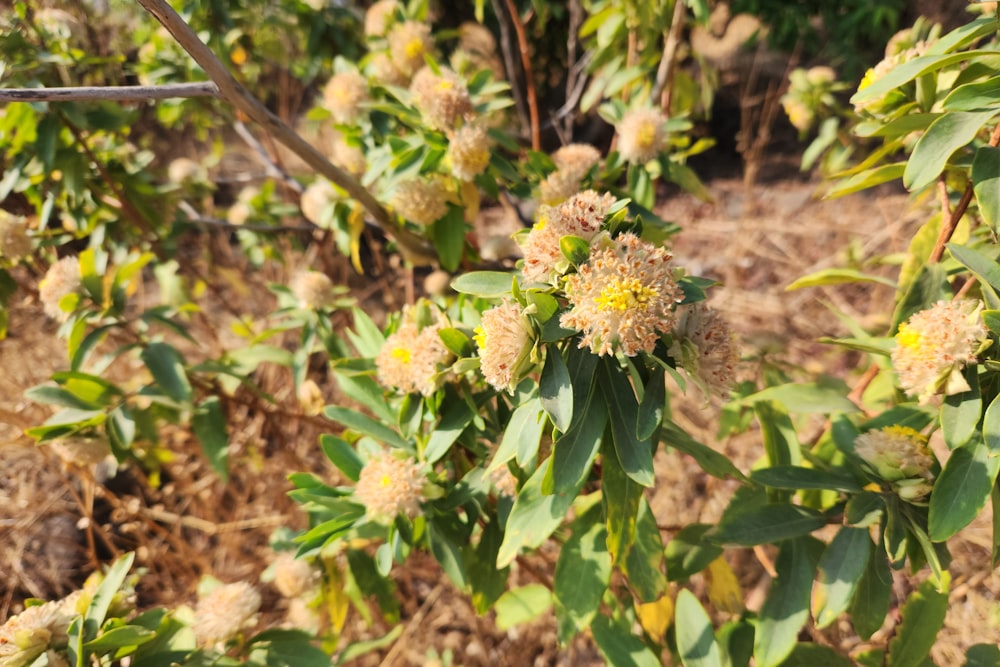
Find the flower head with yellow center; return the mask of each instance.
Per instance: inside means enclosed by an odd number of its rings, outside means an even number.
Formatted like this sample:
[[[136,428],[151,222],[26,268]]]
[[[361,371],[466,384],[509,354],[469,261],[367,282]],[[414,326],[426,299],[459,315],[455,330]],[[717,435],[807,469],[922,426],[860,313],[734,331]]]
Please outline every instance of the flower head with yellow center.
[[[364,32],[367,37],[381,37],[385,35],[390,26],[394,22],[396,11],[402,9],[397,0],[378,0],[369,7],[365,14],[364,27]]]
[[[290,283],[290,290],[298,301],[300,308],[319,310],[329,307],[333,302],[336,296],[332,280],[324,274],[316,271],[304,270],[295,274]]]
[[[440,323],[431,324],[421,330],[409,314],[404,314],[404,321],[397,331],[387,338],[376,359],[377,378],[382,385],[405,393],[419,393],[425,396],[433,394],[441,385],[443,377],[442,372],[454,357],[441,340],[439,333],[442,327]]]
[[[573,308],[561,316],[560,326],[581,330],[584,334],[579,347],[589,347],[594,354],[611,355],[617,348],[629,357],[643,351],[651,353],[661,334],[668,333],[673,329],[677,319],[674,309],[684,296],[673,277],[669,262],[672,256],[668,251],[643,241],[633,234],[627,233],[592,248],[590,259],[580,267],[578,273],[566,278],[566,293]]]
[[[447,132],[451,132],[459,120],[472,112],[473,107],[466,84],[454,71],[442,67],[439,74],[425,66],[416,73],[410,86],[413,102],[431,128]]]
[[[522,271],[526,280],[533,282],[553,282],[570,267],[560,248],[560,241],[563,236],[570,235],[589,241],[595,237],[601,229],[605,216],[616,199],[610,194],[601,195],[591,189],[574,196],[555,207],[542,207],[536,224],[519,242],[524,255]]]
[[[660,110],[653,108],[638,108],[626,112],[617,128],[618,136],[618,149],[623,159],[629,162],[637,164],[643,164],[657,157],[666,146],[666,131],[665,126],[667,119]]]
[[[195,609],[195,622],[193,628],[200,646],[213,646],[224,643],[233,638],[245,629],[252,628],[257,622],[257,613],[261,604],[261,597],[256,588],[245,582],[219,585],[200,598]]]
[[[533,334],[520,306],[505,298],[501,304],[483,313],[480,326],[476,328],[475,339],[481,361],[481,372],[488,383],[498,390],[512,391],[529,365],[529,358],[534,342]]]
[[[389,453],[383,453],[369,459],[362,469],[354,491],[355,498],[366,508],[366,518],[381,523],[390,523],[398,514],[412,518],[419,512],[426,478],[423,466],[413,458],[398,458]]]
[[[409,20],[394,25],[389,29],[388,40],[391,60],[396,69],[406,77],[410,77],[425,64],[425,54],[430,54],[434,48],[429,25],[416,21]]]
[[[67,630],[76,613],[66,599],[29,607],[19,614],[11,617],[0,627],[0,667],[25,667],[33,662],[50,647],[63,647],[67,642]]]
[[[432,224],[447,213],[447,204],[452,196],[447,186],[442,179],[433,177],[425,179],[411,179],[399,183],[391,200],[392,207],[406,219],[418,225],[427,226]]]
[[[900,497],[910,502],[917,502],[922,500],[931,492],[934,476],[932,470],[935,460],[927,444],[927,437],[911,428],[897,425],[869,431],[858,436],[855,441],[855,453],[871,467],[880,478],[890,483]]]
[[[353,70],[348,70],[334,75],[325,86],[323,93],[324,107],[329,110],[335,122],[339,124],[352,124],[356,122],[363,112],[362,104],[368,101],[369,97],[368,84],[364,76]]]
[[[678,349],[672,348],[671,355],[680,360],[686,372],[695,378],[709,393],[727,397],[735,379],[736,367],[739,360],[739,352],[730,327],[720,313],[700,302],[690,305],[680,306],[677,310],[678,319],[675,329],[675,344]]]
[[[69,314],[60,305],[64,298],[72,294],[79,294],[82,288],[79,260],[75,257],[64,257],[51,266],[39,284],[39,298],[47,315],[51,318],[61,322],[67,321]]]
[[[485,129],[476,125],[466,125],[456,131],[449,144],[448,153],[452,174],[460,180],[470,182],[478,175],[484,172],[490,161],[490,150],[488,137]]]
[[[982,302],[977,300],[959,300],[955,301],[940,301],[930,308],[916,313],[906,322],[901,324],[895,337],[896,345],[891,354],[891,359],[905,393],[917,395],[921,403],[927,403],[933,395],[941,393],[949,395],[967,391],[969,387],[961,372],[964,366],[975,363],[977,355],[987,343],[987,330],[981,319]]]

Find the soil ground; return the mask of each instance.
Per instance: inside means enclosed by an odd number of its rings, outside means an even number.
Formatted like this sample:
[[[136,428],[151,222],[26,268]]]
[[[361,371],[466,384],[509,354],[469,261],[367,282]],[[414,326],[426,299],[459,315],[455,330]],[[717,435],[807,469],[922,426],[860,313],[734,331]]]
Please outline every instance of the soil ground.
[[[288,472],[307,470],[333,476],[315,442],[324,425],[298,413],[287,376],[269,369],[258,379],[287,409],[287,414],[269,414],[251,401],[235,404],[231,481],[225,486],[213,476],[184,431],[165,433],[175,459],[164,466],[162,485],[151,491],[143,473],[130,467],[102,482],[65,467],[46,447],[35,447],[21,430],[46,418],[46,411],[22,397],[22,392],[66,366],[65,351],[31,290],[22,289],[14,299],[10,336],[0,344],[0,365],[5,371],[6,389],[0,396],[0,578],[0,619],[19,610],[24,597],[55,597],[74,589],[95,565],[121,551],[137,549],[139,564],[147,570],[139,590],[142,606],[193,604],[198,577],[210,573],[226,581],[256,579],[272,557],[266,541],[276,527],[302,528],[305,517],[286,497]],[[877,330],[893,299],[891,287],[850,285],[789,292],[784,288],[796,278],[825,267],[846,265],[849,246],[854,257],[873,258],[900,252],[928,212],[891,187],[828,202],[817,198],[819,183],[796,174],[785,159],[761,164],[758,182],[748,187],[737,177],[719,177],[708,182],[714,200],[706,203],[684,194],[664,195],[657,212],[684,228],[672,246],[677,262],[695,274],[718,279],[724,286],[713,291],[712,304],[725,313],[742,342],[748,378],[773,363],[795,377],[820,371],[852,382],[859,359],[816,342],[816,338],[847,333],[838,316],[850,316]],[[447,664],[449,654],[456,665],[586,665],[603,663],[587,637],[560,648],[552,615],[505,632],[497,629],[492,613],[480,618],[430,558],[415,557],[395,575],[402,601],[403,634],[394,644],[355,663],[366,665]],[[1000,642],[1000,575],[988,570],[991,525],[988,511],[953,541],[955,584],[946,626],[933,654],[938,665],[961,665],[965,648],[979,642]],[[657,456],[657,483],[648,498],[668,540],[671,526],[717,519],[734,488],[705,475],[690,458],[663,450]],[[717,408],[691,395],[676,402],[677,419],[703,442],[712,444],[746,471],[763,453],[756,431],[717,441]],[[210,261],[223,264],[228,281],[213,298],[267,310],[259,298],[264,280],[285,280],[290,269],[276,266],[257,274],[246,273],[215,239],[192,253],[192,266],[200,271]],[[314,256],[305,258],[348,283],[361,301],[380,311],[399,308],[400,272],[375,265],[367,278],[353,277],[342,259]],[[751,607],[759,604],[770,580],[765,571],[768,554],[734,549],[727,554]],[[232,319],[221,306],[191,324],[206,345],[222,345]],[[544,549],[513,573],[516,583],[550,578],[557,554]],[[348,640],[378,637],[390,628],[376,621],[374,628],[352,611],[343,632]],[[859,645],[845,621],[816,639],[849,650]],[[286,610],[279,595],[266,584],[263,623],[280,623]],[[897,574],[896,595],[901,600],[922,574]],[[336,400],[331,381],[316,375],[328,400]],[[895,268],[874,263],[870,270],[892,276]],[[695,577],[693,589],[703,593],[704,582]],[[31,286],[37,277],[24,274],[22,283]],[[886,642],[885,629],[872,642]]]

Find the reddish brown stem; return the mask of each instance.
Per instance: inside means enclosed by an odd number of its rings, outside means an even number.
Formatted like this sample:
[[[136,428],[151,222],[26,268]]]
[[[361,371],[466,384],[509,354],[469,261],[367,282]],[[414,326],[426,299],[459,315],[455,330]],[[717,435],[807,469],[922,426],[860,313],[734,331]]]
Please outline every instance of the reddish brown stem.
[[[529,111],[532,149],[537,151],[541,149],[540,123],[537,96],[531,63],[530,50],[524,25],[513,0],[506,0],[506,5],[510,15],[517,37],[522,66],[525,74],[525,86]]]

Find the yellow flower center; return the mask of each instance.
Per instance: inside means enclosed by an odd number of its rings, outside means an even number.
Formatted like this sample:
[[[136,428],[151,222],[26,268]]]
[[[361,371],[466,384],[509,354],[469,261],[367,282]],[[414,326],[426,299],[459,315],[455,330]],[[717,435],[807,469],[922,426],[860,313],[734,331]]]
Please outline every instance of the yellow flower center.
[[[481,350],[486,348],[487,340],[487,336],[485,331],[482,326],[477,326],[474,331],[474,335],[473,337],[479,349]]]
[[[437,83],[435,87],[435,91],[440,93],[449,91],[454,88],[454,83],[447,79],[442,79]]]
[[[920,333],[914,330],[904,323],[900,327],[896,337],[897,344],[903,347],[916,350],[920,347],[922,337]]]
[[[397,347],[391,351],[391,356],[404,364],[410,364],[412,357],[412,353],[409,348],[401,347]]]
[[[645,310],[648,306],[650,300],[658,296],[659,292],[654,288],[643,285],[637,278],[622,280],[616,277],[602,290],[600,295],[594,299],[600,311],[609,311],[613,310],[621,312],[628,310]]]
[[[389,475],[385,474],[379,480],[379,485],[383,488],[387,488],[391,485],[392,481]]]
[[[424,50],[424,44],[422,40],[417,38],[414,38],[407,42],[404,49],[405,53],[408,58],[416,58],[422,55]]]
[[[644,148],[649,148],[653,147],[656,139],[656,127],[654,123],[650,122],[644,122],[637,128],[636,135],[636,140],[637,144]]]
[[[922,444],[927,443],[927,436],[920,433],[913,428],[899,425],[894,425],[882,429],[887,433],[903,437]]]

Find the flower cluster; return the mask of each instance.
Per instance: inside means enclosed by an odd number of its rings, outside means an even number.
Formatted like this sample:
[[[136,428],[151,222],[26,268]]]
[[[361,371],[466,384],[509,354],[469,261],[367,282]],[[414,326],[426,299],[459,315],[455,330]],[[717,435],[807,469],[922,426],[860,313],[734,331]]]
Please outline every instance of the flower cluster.
[[[45,312],[51,318],[64,323],[68,318],[70,313],[62,309],[61,304],[64,298],[72,294],[79,294],[82,288],[79,260],[75,257],[66,257],[59,260],[51,266],[39,284],[39,297]]]
[[[330,213],[332,205],[342,197],[336,188],[325,178],[319,177],[304,189],[300,197],[300,208],[304,217],[317,226],[326,228],[330,226],[331,217]]]
[[[456,131],[449,144],[448,153],[452,174],[460,180],[468,182],[473,180],[476,176],[484,172],[490,161],[490,149],[486,130],[476,125],[466,125]]]
[[[600,195],[591,189],[572,197],[556,207],[542,207],[536,223],[528,233],[519,240],[524,256],[522,272],[526,280],[533,282],[551,282],[567,270],[569,264],[561,252],[560,241],[563,236],[571,235],[590,241],[600,231],[607,213],[615,200],[611,194]]]
[[[651,108],[637,108],[626,112],[616,129],[618,134],[618,150],[624,160],[637,164],[643,164],[657,157],[666,146],[666,130],[665,126],[667,119],[659,109]]]
[[[447,213],[447,203],[451,198],[451,194],[442,178],[432,178],[407,180],[398,184],[391,200],[392,207],[402,216],[413,223],[424,226],[431,225]]]
[[[441,386],[442,371],[454,356],[443,343],[439,334],[442,327],[440,323],[431,324],[421,330],[417,324],[408,314],[404,314],[404,321],[397,331],[387,338],[376,359],[377,376],[380,383],[387,387],[406,393],[419,393],[428,397]]]
[[[389,56],[393,68],[407,78],[411,77],[418,70],[425,65],[425,55],[433,51],[434,46],[429,25],[416,21],[408,20],[391,26],[388,34]]]
[[[869,431],[858,436],[855,441],[855,453],[870,466],[880,478],[890,483],[898,495],[903,499],[910,502],[920,502],[931,492],[934,476],[932,470],[935,460],[927,445],[927,437],[911,428],[902,426],[892,426]]]
[[[556,164],[557,170],[548,175],[539,185],[539,198],[541,203],[547,205],[555,205],[570,198],[579,191],[583,179],[587,172],[599,162],[601,157],[600,152],[594,147],[588,144],[573,143],[560,148],[552,156],[552,160]]]
[[[389,523],[398,515],[413,517],[418,513],[423,496],[423,488],[426,481],[423,466],[412,458],[400,459],[389,453],[384,453],[369,459],[362,469],[354,491],[355,498],[366,508],[366,518],[382,523]]]
[[[674,332],[675,339],[682,349],[681,354],[674,357],[681,359],[685,370],[700,380],[710,392],[726,398],[734,382],[739,353],[729,325],[718,312],[700,302],[686,306],[682,306],[677,309],[677,321]],[[691,353],[687,353],[686,344],[691,346]]]
[[[425,66],[416,73],[410,86],[413,102],[430,128],[448,132],[452,131],[456,124],[474,109],[464,80],[451,70],[443,67],[438,74],[429,67]]]
[[[906,323],[901,324],[895,337],[896,345],[891,354],[891,359],[902,387],[908,394],[917,395],[921,403],[927,403],[933,395],[941,393],[949,395],[967,391],[969,387],[961,372],[963,367],[976,362],[977,355],[986,344],[988,332],[981,319],[982,302],[975,300],[940,301],[932,307],[914,314]]]
[[[635,234],[627,233],[593,247],[588,261],[580,267],[578,273],[566,278],[566,293],[573,308],[561,316],[560,325],[584,332],[580,347],[589,347],[593,353],[604,356],[612,354],[617,346],[626,356],[652,351],[661,334],[670,332],[677,321],[675,307],[684,297],[674,278],[669,262],[672,256],[668,251],[641,240]]]
[[[242,631],[257,625],[257,614],[261,604],[261,597],[257,589],[243,581],[230,584],[219,585],[200,598],[195,609],[194,632],[199,644],[203,646],[213,646],[224,643],[235,637]]]
[[[923,40],[911,29],[906,29],[893,36],[888,42],[883,60],[867,71],[858,88],[859,92],[870,86],[900,65],[910,61],[925,54],[931,43]],[[865,112],[874,113],[882,111],[887,106],[885,97],[855,102],[855,111],[860,114]]]
[[[277,555],[271,567],[273,578],[272,582],[282,595],[289,598],[297,597],[311,592],[319,581],[320,577],[319,571],[306,560],[296,558],[292,552],[284,551]]]
[[[367,37],[381,37],[385,35],[394,20],[394,16],[397,11],[401,11],[401,7],[397,0],[378,0],[369,7],[365,14],[364,27],[364,32]]]
[[[347,70],[336,74],[328,81],[323,91],[323,99],[325,108],[329,110],[335,122],[339,124],[354,124],[359,118],[363,111],[363,104],[369,100],[368,84],[364,76],[353,70]]]
[[[476,330],[475,337],[481,362],[481,372],[488,383],[498,390],[512,391],[527,364],[528,358],[534,342],[532,332],[520,306],[505,298],[501,304],[483,313],[480,326]]]
[[[802,133],[809,131],[815,123],[818,117],[827,115],[839,105],[834,94],[846,89],[846,85],[837,81],[836,71],[826,66],[817,66],[809,69],[797,68],[789,74],[789,90],[781,97],[781,102],[791,124]]]
[[[334,285],[328,276],[320,272],[309,270],[297,272],[290,283],[290,290],[298,301],[301,308],[318,310],[330,307],[336,296]]]
[[[50,648],[60,649],[66,646],[68,640],[67,631],[72,620],[77,614],[76,605],[78,593],[61,600],[28,607],[22,612],[8,619],[0,628],[0,667],[27,667]]]

